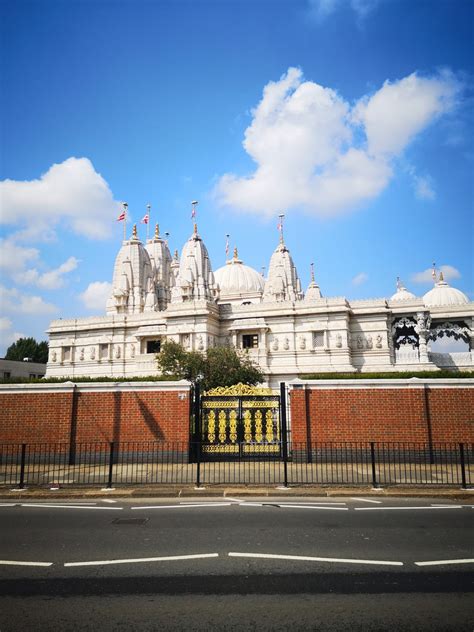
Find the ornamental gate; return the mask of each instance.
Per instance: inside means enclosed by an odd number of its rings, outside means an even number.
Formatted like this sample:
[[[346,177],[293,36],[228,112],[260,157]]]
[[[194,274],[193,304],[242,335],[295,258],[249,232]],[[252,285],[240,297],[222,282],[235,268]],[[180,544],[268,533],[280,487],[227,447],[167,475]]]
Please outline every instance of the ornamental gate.
[[[281,448],[280,397],[272,393],[271,389],[266,389],[237,385],[232,387],[213,389],[201,397],[200,416],[200,432],[201,454],[203,460],[245,458],[281,458]]]

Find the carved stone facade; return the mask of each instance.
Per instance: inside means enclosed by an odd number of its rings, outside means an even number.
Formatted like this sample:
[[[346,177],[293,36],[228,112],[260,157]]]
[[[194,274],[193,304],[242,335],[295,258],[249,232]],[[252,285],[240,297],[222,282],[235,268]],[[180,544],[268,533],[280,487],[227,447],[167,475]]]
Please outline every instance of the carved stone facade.
[[[397,291],[391,298],[350,301],[343,297],[324,298],[312,274],[306,293],[302,292],[299,278],[288,248],[282,240],[272,255],[267,278],[242,263],[235,250],[233,259],[214,274],[208,252],[196,228],[180,254],[172,258],[167,245],[160,237],[157,229],[153,238],[143,245],[134,229],[131,239],[123,242],[115,263],[112,292],[107,305],[107,315],[89,318],[53,321],[49,329],[50,347],[47,375],[62,377],[98,376],[123,377],[144,376],[157,374],[156,357],[162,343],[168,339],[181,343],[188,350],[204,351],[211,346],[231,344],[246,351],[264,371],[270,386],[308,373],[425,370],[440,368],[469,369],[474,368],[474,305],[460,291],[450,287],[443,279],[435,280],[435,287],[423,297],[416,298],[399,281]],[[464,350],[456,353],[440,353],[430,350],[435,341],[445,338],[463,341]]]

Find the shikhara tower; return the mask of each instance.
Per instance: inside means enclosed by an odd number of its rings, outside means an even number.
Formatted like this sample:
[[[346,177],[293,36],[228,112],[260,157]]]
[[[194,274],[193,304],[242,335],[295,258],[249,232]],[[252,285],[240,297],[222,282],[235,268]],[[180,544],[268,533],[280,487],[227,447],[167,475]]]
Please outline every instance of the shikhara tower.
[[[390,298],[350,301],[343,297],[323,297],[312,267],[310,284],[304,294],[289,248],[284,241],[281,221],[280,240],[271,256],[266,277],[245,264],[235,248],[233,257],[214,273],[208,251],[196,225],[181,252],[171,256],[167,241],[162,239],[157,224],[153,237],[142,243],[134,226],[130,239],[125,239],[117,255],[113,271],[112,290],[106,306],[106,314],[90,318],[52,321],[49,331],[50,349],[47,376],[70,377],[88,376],[131,377],[157,374],[156,355],[164,339],[179,341],[186,349],[204,351],[211,346],[231,344],[247,351],[263,370],[270,385],[296,378],[302,374],[321,372],[397,371],[444,368],[472,369],[474,365],[474,306],[461,291],[452,287],[434,270],[434,287],[422,297],[415,297],[398,279],[396,291]],[[446,339],[461,341],[462,350],[455,352],[433,352],[434,341]]]

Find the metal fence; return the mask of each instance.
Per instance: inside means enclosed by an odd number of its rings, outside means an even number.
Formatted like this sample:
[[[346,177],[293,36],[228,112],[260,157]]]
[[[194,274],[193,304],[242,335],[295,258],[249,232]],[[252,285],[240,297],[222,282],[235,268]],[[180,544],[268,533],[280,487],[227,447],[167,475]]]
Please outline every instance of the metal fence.
[[[308,485],[370,485],[374,487],[394,485],[447,485],[467,488],[474,483],[474,444],[460,443],[448,443],[429,445],[414,443],[339,442],[335,443],[283,443],[281,453],[284,458],[261,454],[245,458],[223,451],[204,461],[200,443],[140,442],[96,442],[71,445],[63,443],[0,444],[0,485],[11,486],[21,489],[30,486],[104,486],[153,484],[158,485],[230,485],[234,484],[295,486]]]

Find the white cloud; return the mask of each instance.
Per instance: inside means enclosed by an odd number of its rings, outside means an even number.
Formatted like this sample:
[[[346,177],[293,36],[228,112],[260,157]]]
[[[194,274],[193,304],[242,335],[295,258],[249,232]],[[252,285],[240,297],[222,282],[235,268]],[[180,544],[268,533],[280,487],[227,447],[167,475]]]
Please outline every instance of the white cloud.
[[[19,246],[10,239],[0,239],[0,269],[4,271],[7,274],[12,274],[19,270],[24,270],[25,266],[30,263],[39,259],[39,250],[35,248],[31,248]]]
[[[243,147],[256,164],[255,171],[244,178],[231,173],[222,175],[213,190],[219,205],[232,207],[239,211],[269,215],[298,208],[319,216],[331,215],[351,210],[371,200],[381,193],[393,177],[396,158],[418,134],[438,116],[452,108],[460,87],[451,75],[444,73],[432,78],[420,78],[415,73],[395,83],[386,82],[373,96],[361,98],[353,108],[335,91],[303,79],[301,69],[291,68],[277,81],[268,83],[264,88],[262,100],[252,112],[252,121],[245,133]],[[418,194],[428,198],[433,190],[420,178]]]
[[[78,234],[91,238],[105,238],[110,234],[113,221],[117,215],[118,206],[107,183],[101,175],[97,173],[89,159],[72,157],[59,164],[55,164],[37,180],[27,181],[4,180],[0,185],[0,196],[2,200],[2,213],[0,221],[4,224],[19,226],[21,236],[24,225],[26,238],[41,237],[44,230],[49,240],[53,228],[60,222]]]
[[[412,275],[411,280],[415,283],[425,284],[429,283],[433,283],[433,268],[427,268],[426,270],[416,273]],[[461,277],[460,272],[454,267],[450,265],[443,265],[436,269],[442,272],[445,280],[448,281],[452,279],[456,279]]]
[[[2,350],[7,348],[14,342],[20,338],[25,337],[25,335],[19,332],[15,332],[13,329],[13,324],[11,320],[5,317],[0,317],[0,347]]]
[[[415,194],[417,198],[421,199],[432,200],[436,198],[436,193],[433,187],[431,178],[426,176],[415,176],[414,179]]]
[[[112,290],[112,284],[107,282],[91,282],[84,292],[79,295],[80,298],[88,309],[100,311],[105,311],[106,302],[109,297]]]
[[[76,269],[79,262],[80,261],[73,256],[71,257],[57,268],[42,274],[38,279],[37,284],[40,288],[47,289],[58,289],[64,286],[64,281],[63,276],[68,273]]]
[[[394,83],[387,81],[372,97],[361,99],[354,110],[354,119],[363,124],[367,138],[368,150],[371,155],[399,155],[412,139],[439,115],[448,112],[453,106],[460,87],[458,83],[450,73],[445,72],[436,77],[428,78],[421,77],[414,73]]]
[[[21,293],[17,288],[6,288],[0,284],[0,304],[4,313],[17,313],[37,315],[50,314],[57,312],[57,306],[46,302],[39,296],[30,295]]]
[[[334,13],[341,7],[349,7],[353,10],[358,21],[364,20],[370,13],[376,9],[380,1],[381,0],[309,0],[309,10],[310,16],[314,18],[319,24]]]
[[[352,281],[351,281],[353,285],[358,286],[362,285],[364,283],[368,280],[368,274],[364,272],[362,272],[353,277]]]

